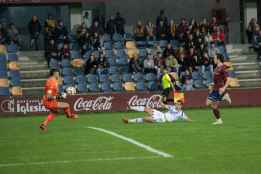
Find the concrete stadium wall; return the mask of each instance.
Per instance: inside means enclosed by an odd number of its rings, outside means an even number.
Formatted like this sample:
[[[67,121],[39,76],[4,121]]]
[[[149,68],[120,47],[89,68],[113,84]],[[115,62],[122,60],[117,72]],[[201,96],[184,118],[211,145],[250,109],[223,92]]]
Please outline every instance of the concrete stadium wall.
[[[110,112],[127,111],[127,106],[147,106],[153,108],[160,108],[160,93],[140,92],[138,93],[103,93],[97,94],[79,95],[68,97],[67,101],[71,104],[72,109],[76,112]],[[23,96],[21,97],[0,97],[0,117],[7,116],[16,116],[21,115],[21,116],[45,114],[49,111],[44,107],[41,101],[41,97],[33,97]],[[261,106],[261,102],[260,98],[261,94],[261,87],[256,89],[235,89],[229,91],[232,99],[232,105],[228,106]],[[201,91],[194,91],[185,93],[185,108],[194,108],[205,107],[205,101],[209,91],[203,90]]]
[[[106,5],[106,16],[110,16],[115,14],[118,10],[126,19],[128,28],[131,25],[136,23],[139,18],[143,21],[147,21],[149,20],[155,22],[156,18],[159,13],[160,9],[165,9],[165,12],[168,17],[173,19],[177,21],[182,17],[190,18],[195,17],[196,19],[200,19],[204,17],[211,17],[211,9],[222,8],[227,8],[227,13],[230,18],[230,23],[229,25],[231,29],[230,41],[236,43],[240,42],[240,27],[240,0],[221,0],[220,4],[216,4],[216,0],[123,0],[110,0]]]

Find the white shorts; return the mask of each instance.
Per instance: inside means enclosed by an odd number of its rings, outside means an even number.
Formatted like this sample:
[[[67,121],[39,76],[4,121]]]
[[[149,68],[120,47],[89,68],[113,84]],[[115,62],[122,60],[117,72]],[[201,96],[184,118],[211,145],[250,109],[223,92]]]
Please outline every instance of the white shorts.
[[[158,123],[162,123],[166,122],[165,114],[159,111],[154,109],[151,116],[152,116],[154,122]]]

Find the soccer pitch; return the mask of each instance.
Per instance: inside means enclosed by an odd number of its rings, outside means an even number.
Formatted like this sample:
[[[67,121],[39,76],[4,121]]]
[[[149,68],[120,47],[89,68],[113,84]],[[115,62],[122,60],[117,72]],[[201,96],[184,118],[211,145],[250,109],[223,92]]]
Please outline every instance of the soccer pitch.
[[[0,174],[80,174],[84,173],[97,174],[171,174],[175,173],[182,174],[247,174],[245,173],[258,174],[261,172],[261,140],[260,136],[261,130],[261,108],[228,108],[222,110],[224,125],[220,126],[215,126],[211,125],[213,118],[210,110],[203,109],[184,110],[195,122],[191,123],[186,123],[182,122],[162,124],[124,124],[120,121],[123,116],[134,117],[146,115],[143,113],[138,113],[134,112],[126,113],[91,113],[81,114],[79,120],[69,120],[62,116],[57,118],[50,123],[48,132],[44,133],[40,131],[38,127],[43,117],[0,118]],[[166,158],[157,152],[172,155]],[[89,127],[101,128],[107,132],[103,132]],[[156,153],[148,150],[148,147],[156,151]],[[143,146],[139,146],[132,141],[142,144]],[[107,133],[113,131],[114,135]]]

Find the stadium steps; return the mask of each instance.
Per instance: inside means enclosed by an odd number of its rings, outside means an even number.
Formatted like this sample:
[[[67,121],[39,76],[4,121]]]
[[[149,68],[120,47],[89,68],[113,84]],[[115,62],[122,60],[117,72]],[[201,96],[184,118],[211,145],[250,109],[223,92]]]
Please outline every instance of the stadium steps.
[[[23,51],[18,53],[19,58],[19,62],[21,71],[20,70],[21,76],[21,86],[23,90],[23,94],[26,95],[42,95],[43,90],[43,86],[48,76],[49,72],[48,66],[47,66],[44,55],[44,51]]]
[[[249,45],[245,44],[235,44],[231,45],[227,45],[227,51],[230,57],[230,60],[232,63],[236,76],[239,80],[240,86],[243,87],[249,88],[254,87],[261,87],[261,62],[256,59],[257,55],[256,53],[249,49]]]

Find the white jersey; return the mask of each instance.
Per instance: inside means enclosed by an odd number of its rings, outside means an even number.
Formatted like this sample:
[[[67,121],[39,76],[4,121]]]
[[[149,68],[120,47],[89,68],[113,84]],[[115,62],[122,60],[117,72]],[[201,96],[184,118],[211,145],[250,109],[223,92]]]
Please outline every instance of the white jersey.
[[[155,122],[160,122],[158,123],[167,122],[173,122],[180,119],[185,120],[188,118],[185,113],[181,110],[182,111],[177,111],[175,107],[176,106],[167,105],[167,107],[168,111],[164,113],[157,110],[153,110],[153,112],[152,116]]]

